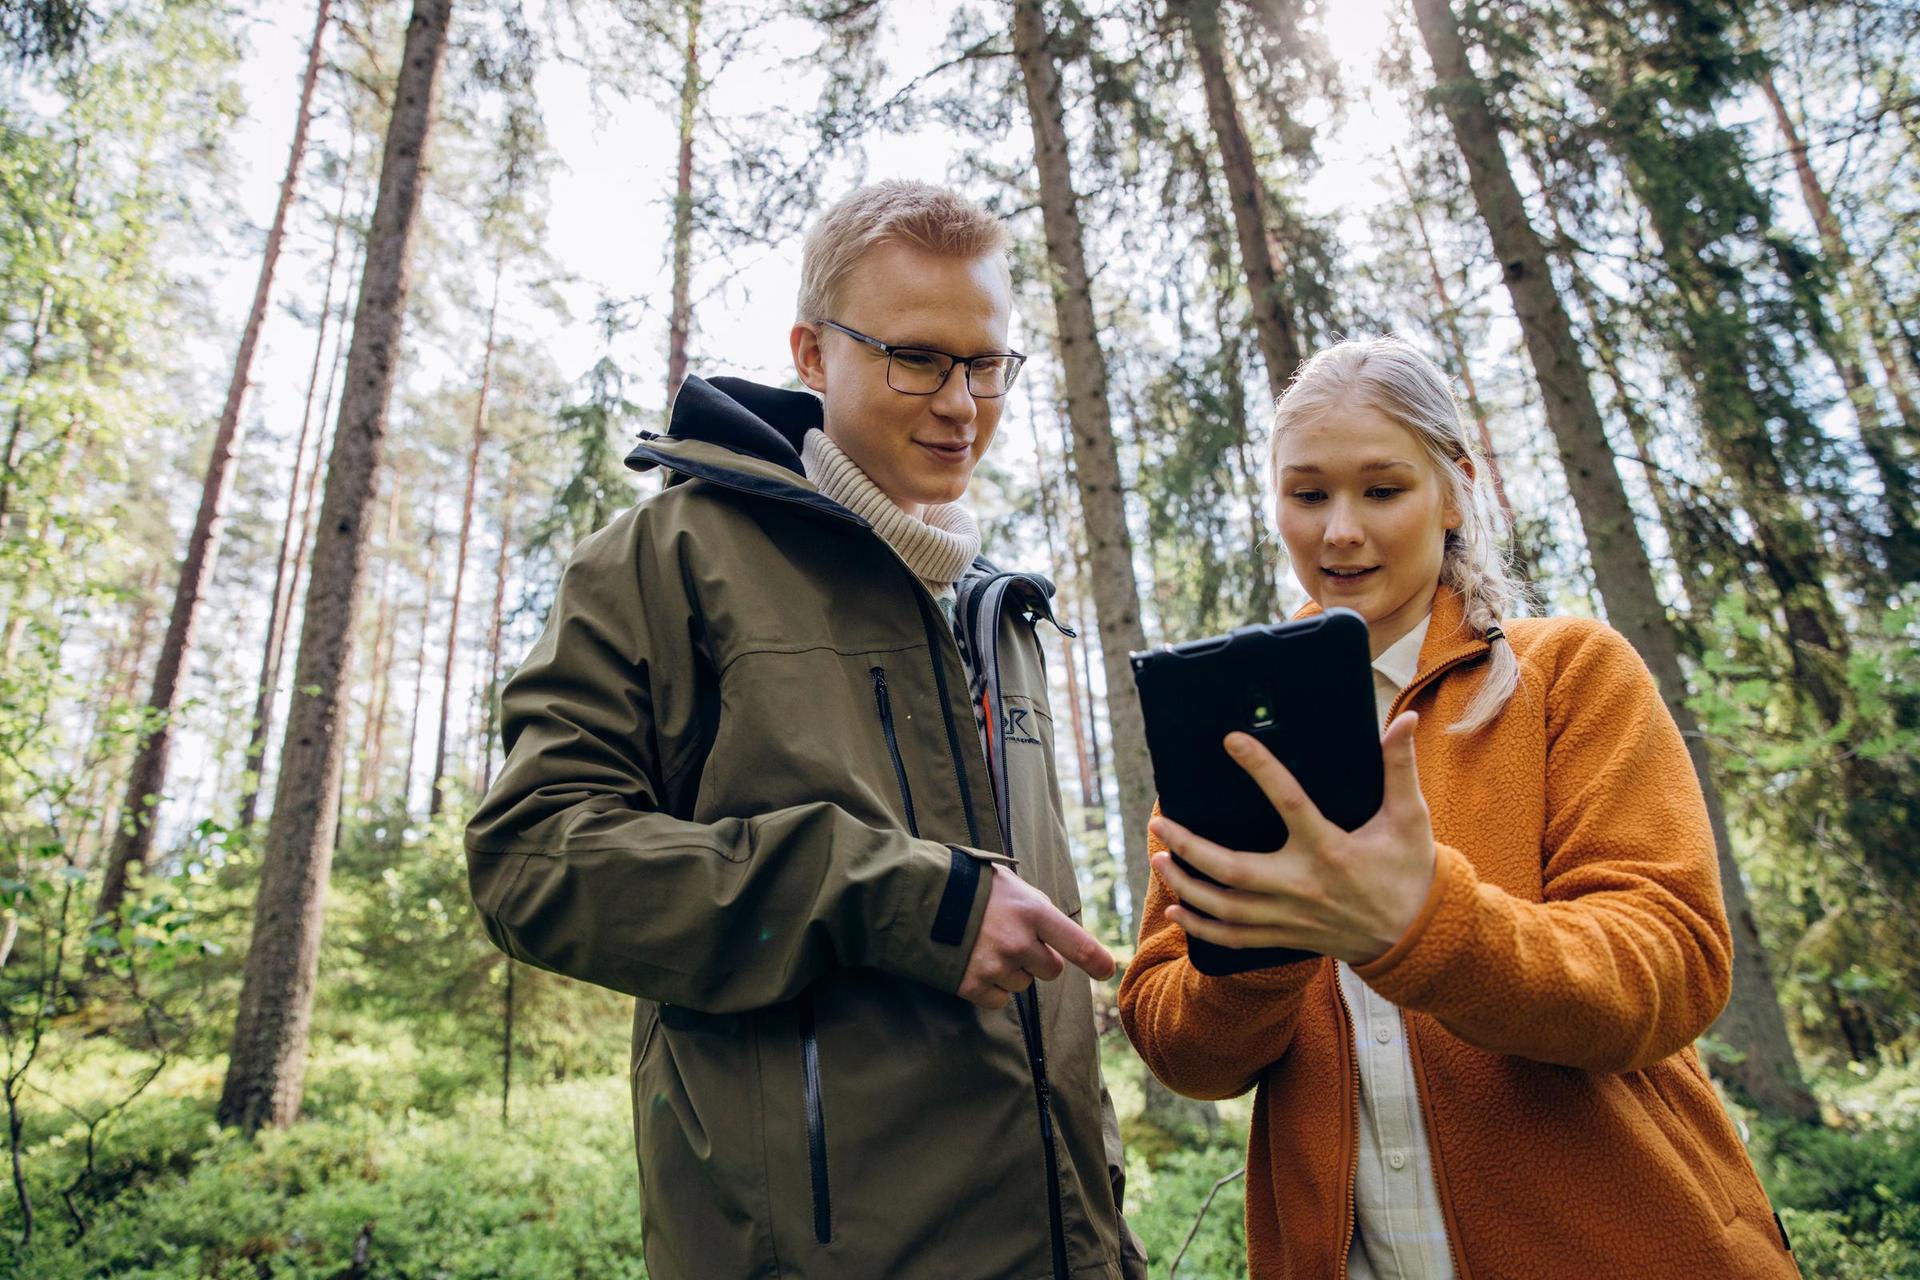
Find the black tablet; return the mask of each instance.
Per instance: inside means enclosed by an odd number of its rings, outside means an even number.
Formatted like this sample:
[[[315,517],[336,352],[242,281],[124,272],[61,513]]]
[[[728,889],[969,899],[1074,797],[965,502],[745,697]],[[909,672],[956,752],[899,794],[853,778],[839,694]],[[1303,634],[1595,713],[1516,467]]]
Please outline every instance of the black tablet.
[[[1236,729],[1258,738],[1291,771],[1326,818],[1352,831],[1377,813],[1383,796],[1383,765],[1366,622],[1352,610],[1335,608],[1311,617],[1279,624],[1247,626],[1219,636],[1130,655],[1162,812],[1185,827],[1229,849],[1275,851],[1288,839],[1286,825],[1255,782],[1226,752],[1222,739]],[[1202,974],[1221,975],[1291,963],[1315,954],[1286,948],[1232,949],[1189,937],[1189,957]]]

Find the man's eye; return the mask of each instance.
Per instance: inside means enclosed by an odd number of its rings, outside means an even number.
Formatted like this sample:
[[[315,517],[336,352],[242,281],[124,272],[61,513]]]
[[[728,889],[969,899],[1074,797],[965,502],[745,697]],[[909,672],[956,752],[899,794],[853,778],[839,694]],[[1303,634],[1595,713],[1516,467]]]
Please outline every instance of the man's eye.
[[[913,370],[931,370],[939,367],[940,359],[937,355],[928,352],[905,350],[901,350],[893,352],[893,358],[896,363]]]

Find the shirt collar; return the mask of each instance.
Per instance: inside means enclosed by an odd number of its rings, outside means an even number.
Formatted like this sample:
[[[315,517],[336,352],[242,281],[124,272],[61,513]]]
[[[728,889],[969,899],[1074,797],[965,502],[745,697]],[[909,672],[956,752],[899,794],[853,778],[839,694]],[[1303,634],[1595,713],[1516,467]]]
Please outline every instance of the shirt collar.
[[[1398,690],[1410,684],[1418,671],[1421,649],[1433,618],[1430,611],[1413,629],[1373,660],[1372,666]]]

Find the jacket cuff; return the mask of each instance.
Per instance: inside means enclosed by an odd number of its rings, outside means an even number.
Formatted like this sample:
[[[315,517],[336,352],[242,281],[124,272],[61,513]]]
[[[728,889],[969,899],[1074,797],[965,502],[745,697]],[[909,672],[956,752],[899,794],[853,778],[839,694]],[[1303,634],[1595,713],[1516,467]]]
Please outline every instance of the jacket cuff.
[[[1470,940],[1479,879],[1463,854],[1449,845],[1437,842],[1434,875],[1426,901],[1402,937],[1381,957],[1353,968],[1356,975],[1382,997],[1403,1008],[1416,1006],[1419,994],[1449,968],[1457,951]]]
[[[881,967],[949,993],[958,990],[978,935],[990,895],[994,860],[959,846],[928,845],[938,852],[939,875],[918,881],[911,901],[893,918]]]

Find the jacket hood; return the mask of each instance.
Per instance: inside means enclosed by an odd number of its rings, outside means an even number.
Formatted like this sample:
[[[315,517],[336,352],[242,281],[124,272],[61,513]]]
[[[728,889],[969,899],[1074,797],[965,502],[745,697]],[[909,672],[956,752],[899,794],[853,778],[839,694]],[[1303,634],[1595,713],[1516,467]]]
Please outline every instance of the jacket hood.
[[[700,478],[738,490],[799,502],[867,527],[867,521],[820,494],[805,475],[801,452],[806,432],[823,425],[822,403],[810,393],[765,386],[741,378],[688,376],[674,400],[668,430],[664,435],[644,430],[624,460],[626,466],[640,473],[660,466],[670,470],[669,484]]]
[[[668,431],[664,437],[642,432],[642,442],[698,442],[715,446],[804,475],[801,454],[806,432],[823,424],[822,402],[810,393],[766,386],[740,378],[688,376],[673,403]],[[626,459],[629,466],[640,471],[663,462],[636,452]]]

